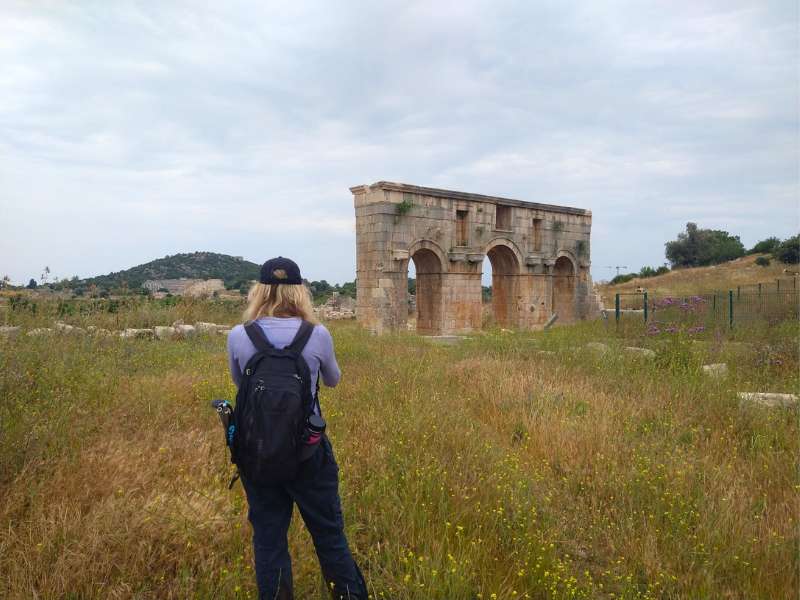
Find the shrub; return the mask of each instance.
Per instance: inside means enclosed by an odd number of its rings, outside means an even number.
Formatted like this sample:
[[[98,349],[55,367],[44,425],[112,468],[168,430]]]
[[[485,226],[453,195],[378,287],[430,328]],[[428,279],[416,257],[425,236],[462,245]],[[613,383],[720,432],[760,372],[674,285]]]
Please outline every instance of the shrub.
[[[658,276],[669,272],[669,268],[665,266],[661,266],[655,269],[649,266],[643,266],[639,273],[638,277],[642,278],[646,278]]]
[[[773,252],[774,258],[786,264],[797,264],[800,260],[800,234],[783,241]]]
[[[634,273],[630,273],[628,274],[621,274],[616,276],[609,282],[613,285],[624,283],[630,281],[638,275]]]
[[[755,260],[755,264],[759,266],[765,267],[770,265],[770,259],[764,256],[760,256]]]
[[[656,270],[649,266],[643,266],[638,275],[641,278],[646,278],[655,276]]]
[[[781,240],[778,238],[773,236],[760,241],[753,246],[753,248],[748,251],[748,254],[765,253],[770,253],[774,252],[777,247],[781,245]]]

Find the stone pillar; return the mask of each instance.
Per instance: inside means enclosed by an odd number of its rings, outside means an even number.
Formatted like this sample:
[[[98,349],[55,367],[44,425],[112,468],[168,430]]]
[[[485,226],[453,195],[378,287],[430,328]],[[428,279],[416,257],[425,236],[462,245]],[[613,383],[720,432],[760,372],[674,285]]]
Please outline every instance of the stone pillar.
[[[407,319],[407,256],[392,256],[391,240],[395,207],[374,197],[374,193],[364,186],[353,188],[356,222],[356,259],[357,299],[356,312],[358,321],[365,327],[378,334],[404,327]]]
[[[467,333],[480,330],[482,323],[482,299],[481,272],[456,272],[443,275],[442,297],[444,306],[443,333]]]

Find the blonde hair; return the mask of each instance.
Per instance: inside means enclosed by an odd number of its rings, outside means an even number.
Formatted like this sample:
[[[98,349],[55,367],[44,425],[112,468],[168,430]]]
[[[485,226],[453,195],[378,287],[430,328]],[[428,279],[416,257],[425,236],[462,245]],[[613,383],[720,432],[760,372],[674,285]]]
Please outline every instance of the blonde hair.
[[[304,284],[265,284],[258,282],[250,288],[247,299],[248,303],[243,315],[244,322],[268,316],[281,317],[299,317],[314,324],[318,323],[313,310],[310,291]]]

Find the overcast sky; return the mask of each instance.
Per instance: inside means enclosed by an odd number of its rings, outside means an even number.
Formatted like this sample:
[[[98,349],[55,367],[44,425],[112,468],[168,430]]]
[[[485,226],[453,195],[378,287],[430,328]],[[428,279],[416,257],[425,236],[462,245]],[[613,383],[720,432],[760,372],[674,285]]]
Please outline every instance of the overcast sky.
[[[38,277],[46,264],[56,276],[89,276],[122,269],[169,254],[200,250],[242,255],[258,263],[278,253],[297,259],[307,279],[352,280],[355,274],[354,215],[349,186],[388,180],[592,209],[592,268],[595,279],[609,278],[611,265],[662,265],[664,244],[692,221],[739,235],[746,246],[771,235],[786,237],[798,231],[798,10],[796,1],[541,2],[471,1],[291,2],[142,2],[1,0],[0,23],[0,272],[19,282]]]

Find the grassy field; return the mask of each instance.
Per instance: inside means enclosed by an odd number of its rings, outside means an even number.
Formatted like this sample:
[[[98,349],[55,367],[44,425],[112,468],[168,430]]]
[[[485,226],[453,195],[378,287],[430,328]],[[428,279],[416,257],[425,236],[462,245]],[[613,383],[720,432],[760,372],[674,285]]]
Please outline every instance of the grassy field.
[[[350,321],[330,324],[344,378],[336,390],[323,390],[322,403],[341,471],[342,495],[349,538],[375,598],[456,600],[536,598],[792,598],[798,595],[798,409],[771,409],[738,403],[736,391],[800,391],[796,322],[719,334],[656,336],[589,323],[539,333],[486,332],[453,346],[439,346],[411,334],[371,337]],[[208,403],[212,397],[233,397],[222,336],[167,342],[70,335],[27,337],[0,342],[0,598],[254,598],[255,591],[246,503],[241,486],[226,490],[230,470],[219,424]],[[130,307],[115,317],[128,326],[168,323],[178,318],[235,322],[233,307],[191,305],[159,309]],[[319,571],[310,540],[297,515],[290,534],[297,598],[319,598]],[[702,376],[701,364],[725,361],[731,369],[728,379],[712,380]],[[73,324],[109,324],[105,311],[65,316]],[[656,359],[636,361],[618,350],[625,345],[649,346]],[[611,350],[603,355],[582,348],[589,341],[605,341]]]
[[[769,255],[750,255],[718,265],[673,270],[663,275],[649,278],[636,278],[620,285],[603,285],[599,287],[606,306],[613,306],[615,293],[634,293],[638,287],[644,288],[651,294],[659,296],[700,294],[718,291],[736,290],[738,286],[752,286],[761,283],[774,286],[776,279],[791,280],[794,275],[783,270],[798,271],[798,265],[787,265],[773,259],[769,266],[763,267],[755,264],[755,260],[760,256]]]

